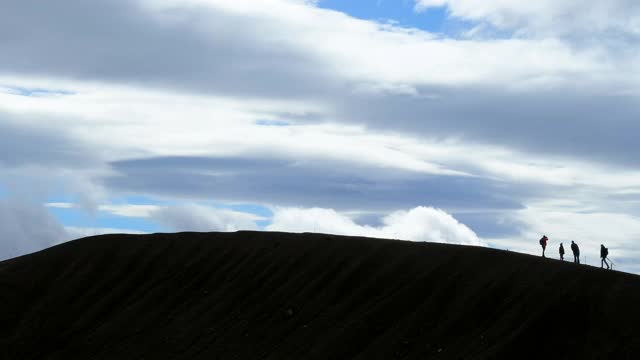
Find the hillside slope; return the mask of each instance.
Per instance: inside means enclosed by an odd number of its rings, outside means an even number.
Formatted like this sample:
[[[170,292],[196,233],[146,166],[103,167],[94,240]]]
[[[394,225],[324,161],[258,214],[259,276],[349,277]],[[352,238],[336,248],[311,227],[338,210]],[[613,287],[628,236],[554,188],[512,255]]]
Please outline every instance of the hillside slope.
[[[97,236],[67,243],[44,251],[0,263],[0,359],[466,359],[541,357],[551,358],[614,359],[635,358],[640,349],[640,277],[492,249],[313,234],[240,232]]]

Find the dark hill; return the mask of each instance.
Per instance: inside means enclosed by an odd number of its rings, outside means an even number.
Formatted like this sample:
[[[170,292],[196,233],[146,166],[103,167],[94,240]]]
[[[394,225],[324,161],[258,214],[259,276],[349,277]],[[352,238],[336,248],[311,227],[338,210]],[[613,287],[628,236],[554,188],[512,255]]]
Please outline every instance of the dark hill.
[[[0,356],[4,359],[485,359],[493,358],[582,359],[632,359],[640,355],[640,277],[492,249],[312,234],[240,232],[159,234],[145,236],[113,235],[87,238],[0,263]]]

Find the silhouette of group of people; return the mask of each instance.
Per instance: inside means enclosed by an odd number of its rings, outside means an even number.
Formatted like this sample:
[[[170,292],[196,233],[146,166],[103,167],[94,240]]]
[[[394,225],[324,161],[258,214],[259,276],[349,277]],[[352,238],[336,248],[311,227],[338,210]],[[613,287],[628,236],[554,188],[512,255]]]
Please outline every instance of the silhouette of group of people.
[[[611,260],[607,261],[608,259],[608,249],[601,243],[600,253],[601,263],[601,269],[606,265],[607,269],[611,269],[610,262]],[[574,256],[574,263],[580,264],[580,249],[577,243],[571,240],[571,245],[570,247]],[[542,257],[546,257],[545,252],[547,245],[549,240],[545,234],[539,241],[539,242],[542,247]],[[564,247],[562,243],[560,243],[559,248],[559,253],[561,261],[564,261],[564,256],[565,252]]]

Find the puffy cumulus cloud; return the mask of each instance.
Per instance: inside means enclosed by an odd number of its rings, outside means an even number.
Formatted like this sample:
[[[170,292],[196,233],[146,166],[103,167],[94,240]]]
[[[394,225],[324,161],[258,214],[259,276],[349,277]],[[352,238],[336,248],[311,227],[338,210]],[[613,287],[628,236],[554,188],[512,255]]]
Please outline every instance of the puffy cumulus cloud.
[[[213,208],[194,204],[189,205],[181,205],[161,208],[150,213],[149,218],[158,222],[164,226],[175,231],[199,231],[203,232],[212,231],[222,231],[257,230],[256,222],[262,218],[251,214],[240,212]]]
[[[403,239],[417,241],[438,242],[471,245],[480,245],[484,244],[473,231],[442,210],[426,207],[419,207],[406,211],[396,211],[382,218],[382,225],[377,227],[357,224],[351,218],[332,209],[316,208],[279,208],[275,210],[272,222],[266,229],[270,231],[306,232],[316,232],[338,234],[354,236],[367,236],[371,237]]]
[[[611,31],[640,35],[640,5],[637,1],[629,0],[592,1],[568,0],[559,1],[551,0],[523,1],[517,0],[416,0],[416,11],[425,11],[432,7],[438,7],[447,6],[450,14],[453,16],[476,21],[487,22],[499,28],[520,30],[528,34],[550,34],[559,33],[565,35],[577,31],[589,33]]]
[[[0,260],[2,260],[41,250],[45,248],[56,244],[64,240],[68,239],[68,235],[62,225],[40,204],[25,199],[11,198],[6,199],[0,199]]]

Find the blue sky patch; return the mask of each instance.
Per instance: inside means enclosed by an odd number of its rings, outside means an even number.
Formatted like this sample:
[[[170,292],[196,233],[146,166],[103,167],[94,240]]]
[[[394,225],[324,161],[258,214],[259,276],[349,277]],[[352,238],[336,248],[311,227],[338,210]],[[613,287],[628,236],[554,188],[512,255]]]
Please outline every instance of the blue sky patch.
[[[415,28],[434,33],[445,33],[447,28],[447,12],[445,7],[431,8],[426,11],[418,13],[414,11],[415,2],[412,0],[379,0],[357,1],[331,0],[321,0],[318,7],[336,10],[347,14],[353,17],[365,20],[372,20],[382,22],[394,22],[401,26]]]
[[[48,210],[64,226],[94,228],[113,228],[146,232],[170,232],[174,230],[165,227],[153,219],[140,217],[133,217],[116,215],[108,211],[97,210],[93,213],[79,206],[65,207],[49,206]],[[228,204],[209,201],[197,201],[197,205],[218,209],[228,210],[255,215],[264,219],[256,221],[256,225],[263,229],[270,224],[273,213],[270,208],[256,204]],[[123,206],[132,205],[177,206],[184,203],[171,200],[158,200],[142,195],[131,195],[120,197],[115,197],[103,205]],[[49,198],[49,203],[60,203],[77,204],[73,196],[60,194]]]
[[[136,230],[146,232],[158,232],[169,231],[161,226],[152,221],[143,218],[139,218],[118,216],[105,212],[99,211],[94,214],[90,214],[85,210],[78,208],[60,208],[52,207],[48,209],[64,226],[96,228],[113,228],[131,230]]]
[[[355,1],[333,0],[321,0],[318,7],[339,11],[358,19],[376,21],[382,23],[391,23],[401,27],[418,29],[447,38],[465,38],[469,36],[468,32],[478,26],[480,23],[449,16],[448,6],[432,7],[416,13],[414,0],[375,0]],[[500,30],[486,24],[479,33],[473,36],[480,36],[498,38],[508,38],[512,36],[511,32]]]
[[[8,91],[9,93],[21,96],[32,97],[56,96],[69,95],[73,95],[77,93],[65,90],[57,89],[34,88],[15,86],[0,86]]]

